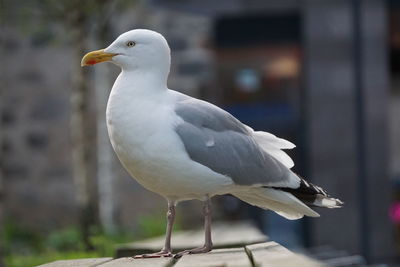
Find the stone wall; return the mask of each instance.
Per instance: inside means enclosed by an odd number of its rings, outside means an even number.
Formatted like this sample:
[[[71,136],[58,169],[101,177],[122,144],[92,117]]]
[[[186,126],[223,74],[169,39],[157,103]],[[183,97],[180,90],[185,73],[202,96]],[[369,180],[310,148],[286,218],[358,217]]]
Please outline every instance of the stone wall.
[[[6,216],[31,227],[43,229],[49,229],[66,226],[76,222],[75,188],[72,176],[69,125],[69,114],[70,110],[69,95],[71,84],[70,70],[80,66],[72,66],[71,57],[72,52],[68,45],[49,36],[37,35],[20,31],[17,25],[7,25],[1,33],[3,41],[2,48],[4,52],[2,58],[2,88],[1,109],[2,152],[4,156],[3,168],[5,195]],[[154,10],[150,7],[140,6],[140,9],[129,9],[124,11],[118,19],[112,22],[115,37],[125,31],[140,27],[154,29],[165,35],[171,47],[173,59],[169,87],[191,95],[201,96],[203,88],[209,85],[212,74],[212,64],[210,54],[204,49],[210,29],[210,19],[166,10]],[[114,155],[112,169],[114,192],[115,219],[117,224],[127,227],[134,225],[137,217],[144,214],[159,213],[163,216],[166,203],[162,198],[144,189],[129,177]],[[114,80],[119,71],[117,67],[111,66],[110,79]],[[93,87],[93,99],[96,94]],[[94,113],[94,101],[91,105]],[[109,44],[98,44],[104,47]],[[91,122],[95,128],[95,121]]]
[[[35,36],[27,36],[20,33],[11,26],[1,32],[3,40],[2,73],[2,97],[1,101],[2,113],[1,123],[2,138],[2,152],[4,156],[3,168],[6,214],[16,220],[31,225],[45,227],[71,223],[74,217],[74,190],[71,177],[69,139],[68,128],[69,118],[70,62],[70,50],[66,47],[52,46],[35,42]]]

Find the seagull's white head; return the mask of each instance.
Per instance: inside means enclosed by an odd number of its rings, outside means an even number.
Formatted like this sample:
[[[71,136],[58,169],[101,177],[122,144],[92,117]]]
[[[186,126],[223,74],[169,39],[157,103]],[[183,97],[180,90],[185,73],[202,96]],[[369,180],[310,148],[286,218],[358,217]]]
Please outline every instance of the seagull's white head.
[[[104,49],[91,52],[82,57],[81,66],[93,65],[102,62],[109,61],[121,67],[122,70],[127,71],[133,71],[137,70],[157,72],[161,72],[168,74],[170,66],[170,49],[164,37],[160,34],[154,31],[142,29],[136,29],[124,33],[117,38],[111,45]]]

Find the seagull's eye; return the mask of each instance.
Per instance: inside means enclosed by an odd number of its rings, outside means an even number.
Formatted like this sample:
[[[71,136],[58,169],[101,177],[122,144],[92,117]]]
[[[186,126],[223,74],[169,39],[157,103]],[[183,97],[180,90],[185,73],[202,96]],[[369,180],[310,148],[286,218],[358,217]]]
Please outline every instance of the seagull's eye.
[[[132,41],[128,41],[126,44],[127,47],[131,47],[135,46],[136,43]]]

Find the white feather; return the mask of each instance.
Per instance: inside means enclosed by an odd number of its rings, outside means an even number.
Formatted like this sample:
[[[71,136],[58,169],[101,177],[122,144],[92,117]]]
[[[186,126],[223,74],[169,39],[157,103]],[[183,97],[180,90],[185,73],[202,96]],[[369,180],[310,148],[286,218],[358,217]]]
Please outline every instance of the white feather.
[[[229,177],[215,172],[208,168],[190,159],[185,150],[181,141],[173,128],[180,120],[173,110],[177,92],[166,89],[160,92],[152,88],[151,83],[146,86],[140,86],[140,78],[131,74],[126,76],[123,72],[118,78],[111,92],[107,107],[107,126],[112,146],[121,162],[127,170],[142,186],[171,200],[178,201],[189,199],[201,199],[206,195],[225,194],[233,182]],[[137,86],[126,86],[133,84]]]
[[[291,149],[296,147],[295,144],[294,144],[289,141],[282,138],[280,138],[270,133],[262,131],[255,131],[253,134],[256,138],[264,141],[268,143],[270,146],[282,149]]]
[[[295,147],[293,143],[281,138],[279,138],[272,134],[267,132],[258,131],[254,131],[253,136],[258,144],[259,144],[264,151],[268,153],[288,168],[293,168],[294,164],[293,160],[283,151],[280,149],[291,149]]]
[[[313,204],[320,207],[331,208],[340,208],[343,203],[343,202],[338,199],[328,197],[321,195],[317,195],[315,201],[314,200]]]
[[[314,211],[307,206],[291,194],[283,191],[270,188],[259,188],[241,187],[242,189],[237,191],[233,193],[233,195],[246,202],[252,205],[265,209],[269,209],[274,211],[280,215],[288,219],[297,219],[301,218],[305,215],[313,217],[319,217],[319,214]]]

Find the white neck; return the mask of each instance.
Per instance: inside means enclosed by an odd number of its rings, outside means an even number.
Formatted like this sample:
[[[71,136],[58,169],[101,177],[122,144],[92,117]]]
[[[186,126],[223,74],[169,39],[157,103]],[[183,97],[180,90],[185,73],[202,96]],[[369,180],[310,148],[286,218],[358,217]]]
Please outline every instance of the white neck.
[[[141,95],[150,95],[159,93],[167,90],[167,81],[168,73],[164,74],[156,71],[145,71],[138,69],[133,70],[122,70],[120,74],[114,83],[113,90],[117,90],[121,93],[123,93],[127,96],[130,95],[133,97],[138,97]]]
[[[159,105],[168,89],[166,83],[166,79],[161,79],[153,73],[134,70],[136,71],[129,71],[123,70],[117,78],[112,88],[108,101],[106,114],[108,127],[111,127],[112,123],[116,127],[138,122],[139,118],[144,118],[153,112]]]

